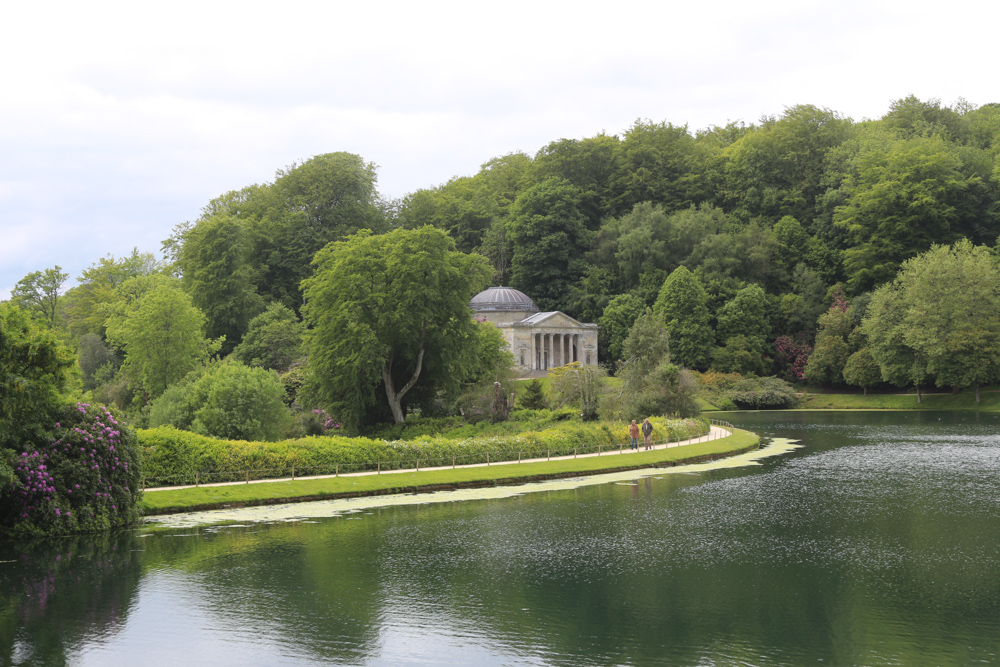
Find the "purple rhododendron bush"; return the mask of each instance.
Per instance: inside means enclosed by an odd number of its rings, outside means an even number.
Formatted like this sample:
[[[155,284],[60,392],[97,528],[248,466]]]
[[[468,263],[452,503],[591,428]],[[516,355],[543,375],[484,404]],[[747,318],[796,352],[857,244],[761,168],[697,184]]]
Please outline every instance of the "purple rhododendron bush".
[[[139,518],[138,501],[142,494],[139,449],[134,432],[103,406],[79,403],[63,410],[48,439],[44,444],[15,453],[13,464],[14,485],[5,495],[0,517],[8,534],[15,536],[40,536],[102,531],[134,525]]]

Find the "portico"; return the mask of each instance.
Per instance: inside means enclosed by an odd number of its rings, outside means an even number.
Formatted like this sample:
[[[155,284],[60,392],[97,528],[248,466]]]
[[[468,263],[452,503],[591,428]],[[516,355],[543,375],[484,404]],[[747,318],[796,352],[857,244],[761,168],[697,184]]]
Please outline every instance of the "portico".
[[[487,290],[473,298],[470,304],[477,316],[493,323],[502,331],[515,358],[515,364],[520,370],[542,371],[575,362],[585,365],[594,365],[598,364],[597,351],[598,325],[582,323],[559,311],[539,312],[536,305],[524,294],[510,288],[500,287]]]

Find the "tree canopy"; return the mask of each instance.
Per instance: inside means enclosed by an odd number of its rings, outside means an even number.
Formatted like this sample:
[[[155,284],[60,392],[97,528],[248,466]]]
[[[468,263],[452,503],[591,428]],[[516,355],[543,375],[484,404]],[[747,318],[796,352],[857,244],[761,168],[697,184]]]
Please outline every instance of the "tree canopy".
[[[313,260],[313,275],[303,282],[305,320],[311,327],[305,339],[318,391],[345,423],[355,427],[372,418],[373,409],[377,412],[380,391],[395,422],[404,420],[407,394],[421,382],[422,391],[454,390],[462,368],[470,365],[474,326],[468,304],[472,296],[484,287],[492,271],[484,257],[456,252],[454,241],[441,231],[427,226],[414,230],[398,229],[383,235],[361,232],[325,247]]]

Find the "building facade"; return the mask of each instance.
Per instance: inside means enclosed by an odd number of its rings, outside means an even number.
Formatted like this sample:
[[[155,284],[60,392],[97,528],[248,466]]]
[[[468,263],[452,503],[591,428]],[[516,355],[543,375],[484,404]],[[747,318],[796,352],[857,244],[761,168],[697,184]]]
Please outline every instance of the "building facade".
[[[469,302],[475,317],[494,324],[501,330],[514,357],[516,367],[520,370],[543,371],[576,361],[584,365],[597,365],[598,325],[579,322],[560,311],[542,312],[526,294],[509,287],[491,287],[476,296]]]

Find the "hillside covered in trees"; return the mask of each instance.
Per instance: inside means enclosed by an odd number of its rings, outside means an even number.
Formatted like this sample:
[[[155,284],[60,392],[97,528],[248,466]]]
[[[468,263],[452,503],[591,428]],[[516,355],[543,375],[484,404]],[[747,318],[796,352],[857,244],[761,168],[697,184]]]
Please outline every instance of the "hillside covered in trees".
[[[33,312],[76,351],[82,386],[96,399],[131,409],[145,423],[184,423],[196,430],[223,419],[226,401],[238,400],[217,386],[243,387],[263,413],[294,401],[312,421],[330,421],[324,410],[349,405],[359,421],[389,419],[388,407],[362,414],[388,388],[413,390],[394,404],[391,412],[453,399],[468,385],[487,380],[500,360],[496,338],[422,319],[427,341],[448,341],[449,354],[414,343],[391,352],[351,326],[389,300],[420,305],[428,297],[414,286],[437,272],[431,268],[382,283],[339,314],[338,328],[322,334],[324,314],[304,301],[304,284],[327,304],[344,303],[368,288],[341,275],[314,273],[352,266],[345,244],[313,261],[331,242],[349,243],[362,257],[391,252],[370,238],[433,227],[450,240],[421,236],[449,266],[465,266],[452,252],[475,256],[449,289],[466,296],[490,284],[512,286],[530,295],[543,310],[561,310],[578,319],[601,324],[601,357],[615,369],[635,321],[649,309],[669,335],[670,359],[689,369],[868,387],[886,380],[902,385],[938,382],[972,387],[997,378],[995,361],[976,364],[994,372],[956,379],[945,373],[934,344],[864,323],[872,305],[885,315],[904,293],[913,305],[920,290],[891,285],[906,263],[937,246],[969,241],[959,253],[994,256],[1000,229],[1000,104],[948,106],[911,97],[893,102],[882,119],[856,122],[828,109],[801,104],[753,124],[737,123],[696,131],[667,122],[637,121],[621,134],[555,140],[533,155],[515,153],[488,159],[475,173],[389,201],[378,192],[376,166],[357,155],[331,152],[278,171],[274,181],[228,192],[207,203],[198,219],[178,225],[163,245],[163,260],[144,253],[98,259],[71,287],[58,266],[24,277],[11,300]],[[310,358],[323,358],[327,374],[352,353],[342,340],[354,337],[377,365],[358,357],[358,377],[311,379]],[[989,322],[967,335],[966,347],[994,345],[998,327]],[[264,426],[221,424],[226,437],[264,437]],[[339,384],[359,393],[339,399],[322,388]],[[204,364],[225,357],[234,367],[222,372]],[[384,278],[390,269],[367,262],[365,270]],[[336,360],[322,353],[341,344]],[[412,371],[425,360],[423,380]]]

